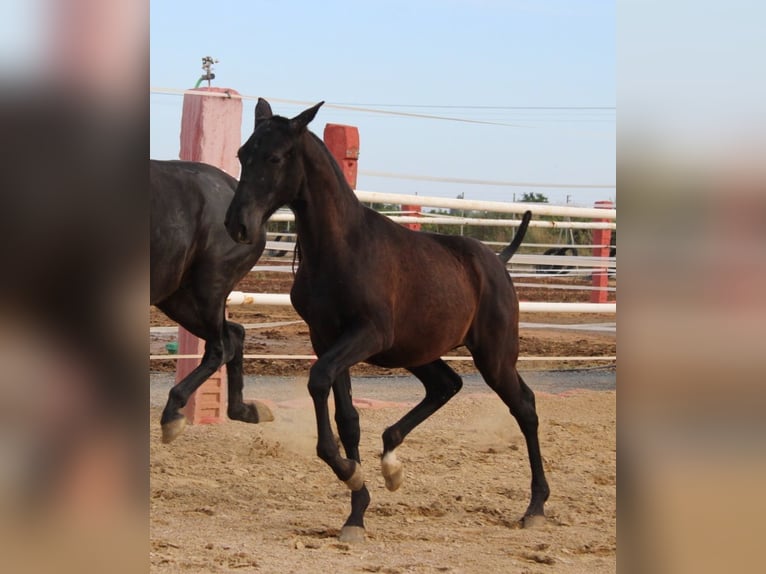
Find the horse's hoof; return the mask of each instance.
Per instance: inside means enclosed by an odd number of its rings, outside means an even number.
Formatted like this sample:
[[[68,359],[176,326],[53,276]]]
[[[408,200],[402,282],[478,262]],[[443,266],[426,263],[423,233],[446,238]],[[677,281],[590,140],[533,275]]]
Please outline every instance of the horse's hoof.
[[[523,528],[537,528],[542,526],[546,523],[546,519],[544,515],[528,515],[523,517],[522,522]]]
[[[161,425],[162,431],[162,442],[166,444],[171,442],[182,433],[186,425],[186,419],[182,414],[181,416]]]
[[[260,423],[267,422],[271,422],[275,420],[275,418],[270,408],[264,403],[260,401],[254,400],[252,401],[248,401],[248,404],[252,406],[256,411],[258,420],[256,422]]]
[[[355,526],[344,526],[341,531],[338,537],[340,542],[349,543],[360,543],[365,542],[365,530],[363,527]]]
[[[254,424],[273,421],[275,418],[269,407],[265,404],[256,400],[243,402],[239,407],[232,410],[227,413],[230,419]]]
[[[396,457],[395,453],[392,450],[384,455],[381,462],[382,473],[385,480],[386,488],[390,491],[395,491],[401,486],[403,479],[403,468],[401,463]]]
[[[350,478],[344,481],[344,482],[348,487],[351,491],[357,491],[364,487],[364,478],[362,469],[361,464],[355,462],[354,472]]]

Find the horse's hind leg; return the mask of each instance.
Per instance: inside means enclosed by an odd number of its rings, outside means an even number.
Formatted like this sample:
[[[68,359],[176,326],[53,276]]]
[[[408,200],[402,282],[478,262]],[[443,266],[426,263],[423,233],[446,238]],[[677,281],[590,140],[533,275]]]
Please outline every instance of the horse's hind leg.
[[[526,441],[532,475],[531,488],[531,500],[523,518],[523,526],[532,526],[544,519],[544,504],[548,498],[550,490],[545,478],[538,436],[538,417],[536,411],[534,393],[524,382],[513,364],[507,359],[494,357],[488,361],[484,360],[482,353],[477,353],[472,350],[477,367],[487,383],[501,398],[517,421]]]
[[[426,392],[424,399],[396,423],[385,430],[383,436],[382,472],[388,489],[393,492],[401,485],[403,476],[401,463],[396,458],[395,449],[413,429],[449,401],[462,387],[462,379],[442,360],[440,359],[431,363],[418,367],[408,369],[424,384]]]
[[[225,337],[226,355],[231,358],[226,363],[227,369],[228,401],[227,414],[230,419],[251,423],[274,421],[274,417],[270,409],[263,403],[257,400],[249,401],[243,401],[243,354],[245,330],[243,326],[235,322],[225,321],[224,331]]]
[[[340,439],[345,451],[346,457],[361,464],[359,449],[360,435],[359,415],[352,402],[350,379],[348,369],[337,377],[333,384],[333,394],[336,408],[335,419]],[[348,542],[364,541],[364,514],[370,502],[370,496],[366,485],[362,482],[362,487],[355,490],[356,485],[351,485],[351,512],[342,529],[339,537],[341,541]],[[357,478],[361,478],[361,473]]]

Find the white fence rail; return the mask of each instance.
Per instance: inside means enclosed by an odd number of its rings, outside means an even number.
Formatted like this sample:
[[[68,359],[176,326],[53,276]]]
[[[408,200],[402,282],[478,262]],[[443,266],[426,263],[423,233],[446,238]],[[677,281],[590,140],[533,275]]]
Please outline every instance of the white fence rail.
[[[542,203],[518,202],[504,202],[458,199],[387,193],[356,190],[355,193],[360,201],[368,203],[392,203],[456,209],[489,211],[503,213],[511,213],[522,214],[529,209],[534,215],[543,216],[554,216],[616,220],[616,209],[587,208],[553,205]]]
[[[527,312],[572,313],[601,313],[612,314],[616,313],[616,303],[559,303],[537,302],[520,302],[520,311]],[[227,305],[260,305],[291,306],[290,296],[286,294],[266,293],[250,293],[238,291],[232,291],[227,300]]]

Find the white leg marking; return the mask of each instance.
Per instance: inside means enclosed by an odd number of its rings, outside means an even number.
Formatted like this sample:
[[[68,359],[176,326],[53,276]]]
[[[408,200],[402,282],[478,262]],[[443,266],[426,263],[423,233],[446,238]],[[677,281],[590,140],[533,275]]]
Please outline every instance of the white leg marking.
[[[357,491],[361,489],[364,485],[364,478],[362,469],[361,464],[355,462],[355,468],[354,472],[350,478],[344,481],[348,488],[353,491]]]
[[[403,480],[403,470],[401,462],[398,460],[394,451],[390,451],[384,455],[381,462],[382,472],[387,489],[392,492],[396,490],[400,487]]]

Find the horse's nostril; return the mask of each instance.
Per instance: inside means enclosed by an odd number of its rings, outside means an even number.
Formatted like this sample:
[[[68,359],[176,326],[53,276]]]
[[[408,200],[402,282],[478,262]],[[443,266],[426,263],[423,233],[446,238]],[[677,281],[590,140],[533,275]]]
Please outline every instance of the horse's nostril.
[[[247,241],[247,235],[246,228],[244,225],[240,225],[237,231],[237,240],[242,243],[246,243]]]

